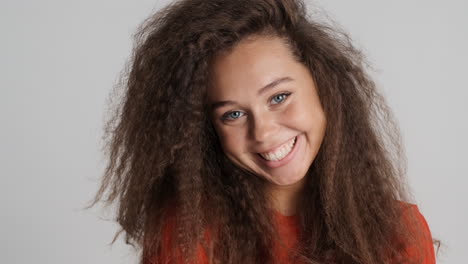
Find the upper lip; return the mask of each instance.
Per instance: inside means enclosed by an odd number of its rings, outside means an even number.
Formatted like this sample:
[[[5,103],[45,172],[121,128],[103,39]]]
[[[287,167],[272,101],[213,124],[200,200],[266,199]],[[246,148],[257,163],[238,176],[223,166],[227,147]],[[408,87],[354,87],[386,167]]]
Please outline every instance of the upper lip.
[[[297,136],[295,136],[293,137],[288,139],[277,145],[275,146],[277,147],[274,147],[268,150],[264,151],[257,152],[260,154],[261,153],[268,153],[273,152],[277,150],[287,142],[288,142],[294,138]]]

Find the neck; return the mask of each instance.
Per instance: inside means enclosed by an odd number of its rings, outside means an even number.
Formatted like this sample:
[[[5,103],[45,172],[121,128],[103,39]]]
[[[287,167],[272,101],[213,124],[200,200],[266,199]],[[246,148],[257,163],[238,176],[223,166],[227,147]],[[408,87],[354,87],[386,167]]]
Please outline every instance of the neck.
[[[276,185],[272,185],[269,189],[269,191],[272,203],[271,206],[277,211],[284,215],[288,216],[296,214],[298,209],[302,192],[305,182],[305,177],[299,181],[290,185],[284,186]]]

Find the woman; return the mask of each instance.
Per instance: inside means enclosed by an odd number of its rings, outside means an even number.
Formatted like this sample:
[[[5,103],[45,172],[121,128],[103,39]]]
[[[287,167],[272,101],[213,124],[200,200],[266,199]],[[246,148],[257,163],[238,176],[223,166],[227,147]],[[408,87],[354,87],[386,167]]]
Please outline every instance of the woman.
[[[151,17],[140,30],[125,86],[125,95],[109,124],[109,164],[100,189],[95,199],[118,204],[117,220],[129,241],[142,249],[142,263],[435,263],[431,234],[427,224],[415,205],[403,202],[408,199],[404,183],[405,161],[397,127],[385,102],[366,73],[362,54],[352,46],[347,35],[307,17],[304,4],[298,0],[186,0],[175,2]]]

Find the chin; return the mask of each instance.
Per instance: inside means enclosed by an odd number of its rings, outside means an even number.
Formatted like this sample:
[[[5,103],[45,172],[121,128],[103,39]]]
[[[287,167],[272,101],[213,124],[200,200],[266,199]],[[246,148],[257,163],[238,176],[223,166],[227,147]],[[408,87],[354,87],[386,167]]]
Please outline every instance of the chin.
[[[304,178],[305,180],[305,175],[301,177],[293,177],[281,179],[271,179],[268,181],[274,185],[281,186],[289,186],[297,184],[303,182]]]

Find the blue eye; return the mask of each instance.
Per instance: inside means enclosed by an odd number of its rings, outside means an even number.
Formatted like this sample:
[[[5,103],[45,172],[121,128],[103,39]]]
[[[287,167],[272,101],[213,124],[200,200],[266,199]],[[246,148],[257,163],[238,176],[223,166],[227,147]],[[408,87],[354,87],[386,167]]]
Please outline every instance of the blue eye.
[[[233,112],[229,112],[224,115],[222,119],[225,120],[235,120],[240,117],[241,117],[243,113],[239,111],[231,111]]]
[[[271,100],[272,102],[273,100],[272,104],[278,104],[283,102],[291,93],[280,93],[282,94],[278,94],[274,96],[273,97]]]

